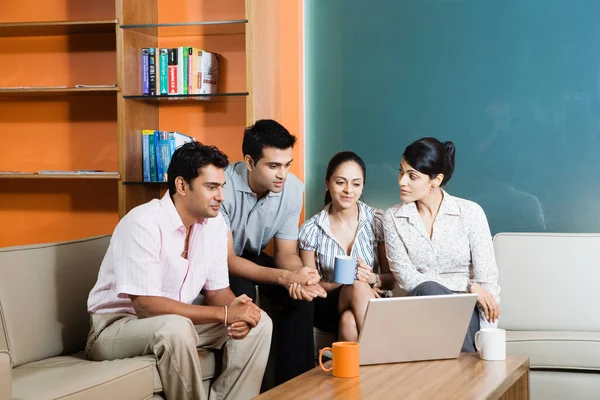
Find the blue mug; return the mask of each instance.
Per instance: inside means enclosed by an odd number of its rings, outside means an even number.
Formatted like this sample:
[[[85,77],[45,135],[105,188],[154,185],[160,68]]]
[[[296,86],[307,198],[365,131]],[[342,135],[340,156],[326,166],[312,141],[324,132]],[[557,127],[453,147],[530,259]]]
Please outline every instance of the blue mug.
[[[353,257],[337,255],[335,257],[334,268],[333,281],[337,283],[344,284],[353,284],[355,280],[356,276],[357,264],[357,259],[353,258]]]

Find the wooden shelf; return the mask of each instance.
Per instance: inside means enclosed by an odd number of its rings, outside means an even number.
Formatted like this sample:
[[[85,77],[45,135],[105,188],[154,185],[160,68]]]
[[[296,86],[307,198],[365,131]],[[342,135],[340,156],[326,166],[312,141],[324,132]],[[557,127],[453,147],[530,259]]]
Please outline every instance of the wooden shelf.
[[[219,35],[223,35],[244,34],[248,20],[228,20],[224,21],[190,22],[174,23],[152,24],[122,25],[120,26],[124,31],[131,30],[148,35],[164,37],[173,36],[196,36]]]
[[[0,179],[89,179],[116,180],[120,179],[120,174],[110,175],[102,175],[80,174],[43,174],[31,173],[5,174],[0,172]]]
[[[123,98],[126,99],[140,100],[153,102],[154,101],[225,101],[229,101],[234,98],[244,98],[250,94],[247,92],[233,92],[229,93],[198,94],[180,95],[182,94],[174,95],[162,95],[158,96],[138,95],[124,95]]]
[[[89,95],[108,95],[119,92],[119,87],[79,88],[73,87],[61,88],[39,87],[40,88],[32,87],[26,87],[22,88],[16,87],[14,88],[0,88],[0,97],[4,96],[8,96],[12,97],[17,96],[56,96]]]
[[[168,182],[150,181],[122,181],[123,185],[164,185],[168,184]]]
[[[0,37],[38,36],[49,36],[98,33],[115,33],[118,21],[115,18],[110,20],[90,20],[68,21],[23,22],[21,23],[0,23]]]

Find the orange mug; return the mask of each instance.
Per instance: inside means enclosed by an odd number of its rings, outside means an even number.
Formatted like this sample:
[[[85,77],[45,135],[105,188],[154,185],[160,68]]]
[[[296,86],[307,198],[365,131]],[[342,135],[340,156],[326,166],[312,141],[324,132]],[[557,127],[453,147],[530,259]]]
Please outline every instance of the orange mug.
[[[334,342],[331,347],[326,347],[320,350],[319,357],[319,363],[322,370],[326,372],[333,372],[333,377],[350,378],[359,377],[360,345],[356,342]],[[325,350],[330,350],[332,353],[332,367],[327,369],[323,366],[322,357]]]

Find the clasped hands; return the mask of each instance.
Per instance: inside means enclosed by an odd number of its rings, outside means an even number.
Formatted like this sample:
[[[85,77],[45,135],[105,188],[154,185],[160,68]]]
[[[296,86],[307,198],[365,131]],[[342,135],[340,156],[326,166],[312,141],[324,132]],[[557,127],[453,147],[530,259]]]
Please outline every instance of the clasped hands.
[[[235,298],[228,307],[227,323],[227,335],[233,339],[242,339],[246,337],[252,328],[257,326],[261,317],[261,309],[255,304],[254,304],[251,298],[244,294]]]
[[[289,282],[287,286],[290,297],[295,300],[302,300],[311,301],[317,297],[325,298],[327,296],[327,292],[319,285],[320,277],[318,271],[314,268],[308,267],[304,267],[296,271],[290,273],[288,277]]]

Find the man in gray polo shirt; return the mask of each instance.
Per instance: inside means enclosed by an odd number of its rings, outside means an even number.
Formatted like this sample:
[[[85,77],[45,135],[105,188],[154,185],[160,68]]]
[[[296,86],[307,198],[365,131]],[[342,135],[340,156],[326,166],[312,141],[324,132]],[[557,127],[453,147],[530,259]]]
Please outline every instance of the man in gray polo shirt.
[[[266,298],[280,309],[273,317],[276,335],[275,364],[275,386],[282,383],[314,367],[313,317],[314,307],[311,300],[318,296],[325,297],[326,293],[318,283],[320,279],[316,269],[303,266],[297,251],[298,226],[303,198],[303,183],[288,170],[292,161],[292,150],[296,140],[282,125],[272,120],[261,120],[245,129],[242,148],[244,161],[230,164],[226,171],[226,184],[224,188],[224,201],[221,205],[221,212],[230,226],[228,262],[230,277],[230,288],[238,296],[244,293],[256,301],[256,285],[258,284],[261,298]],[[274,238],[274,256],[270,257],[262,251]]]

